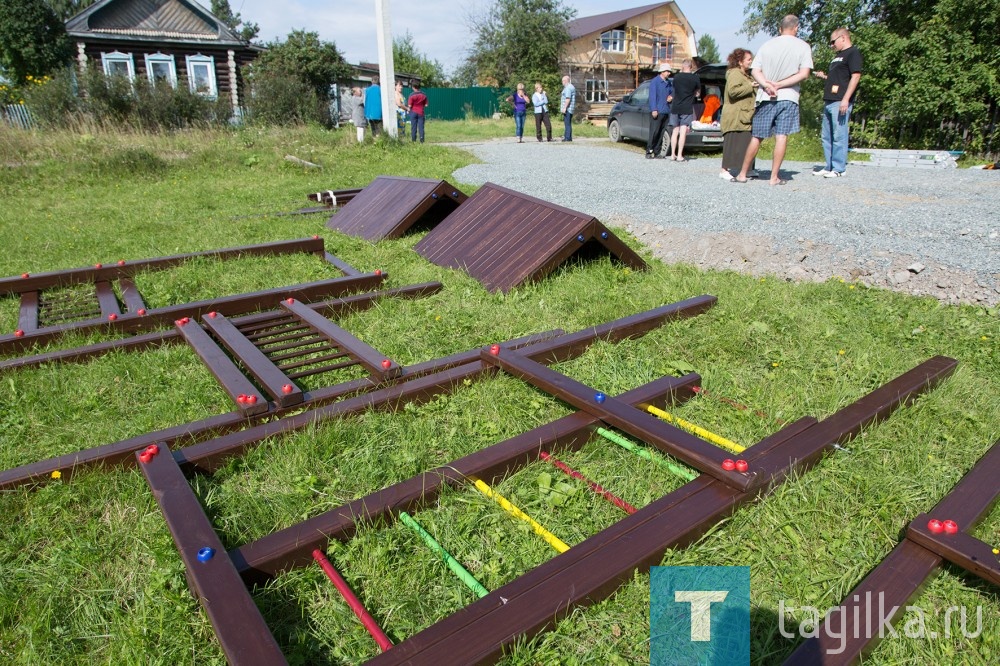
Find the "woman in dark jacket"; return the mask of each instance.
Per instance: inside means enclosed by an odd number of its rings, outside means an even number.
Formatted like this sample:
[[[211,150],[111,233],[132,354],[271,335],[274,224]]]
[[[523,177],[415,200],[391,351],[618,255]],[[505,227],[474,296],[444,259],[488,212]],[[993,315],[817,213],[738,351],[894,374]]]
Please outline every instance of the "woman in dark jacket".
[[[724,138],[722,163],[720,177],[731,182],[734,178],[733,174],[740,171],[751,137],[756,92],[750,70],[753,57],[751,52],[738,47],[727,58],[726,82],[721,120],[721,127]]]

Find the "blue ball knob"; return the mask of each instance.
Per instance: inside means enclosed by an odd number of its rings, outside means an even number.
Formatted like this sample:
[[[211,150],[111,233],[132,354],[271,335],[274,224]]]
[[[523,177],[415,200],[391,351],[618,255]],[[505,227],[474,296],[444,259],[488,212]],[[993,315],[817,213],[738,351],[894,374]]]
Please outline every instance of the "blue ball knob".
[[[581,234],[577,236],[577,238],[578,242],[582,243],[585,242],[585,238],[584,235]]]
[[[207,562],[213,558],[215,553],[214,549],[210,547],[202,547],[197,553],[197,559],[201,562]]]
[[[607,240],[609,236],[608,232],[606,231],[602,231],[601,234],[600,233],[602,239]]]
[[[606,400],[606,395],[602,393],[598,392],[594,397],[595,401],[599,404],[604,403]]]

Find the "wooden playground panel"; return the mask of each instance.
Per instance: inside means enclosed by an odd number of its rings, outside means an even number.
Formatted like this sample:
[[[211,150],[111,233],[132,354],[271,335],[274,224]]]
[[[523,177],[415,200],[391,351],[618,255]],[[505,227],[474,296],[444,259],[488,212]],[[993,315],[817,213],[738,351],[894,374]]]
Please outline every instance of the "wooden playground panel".
[[[934,357],[824,420],[803,417],[738,454],[738,459],[649,414],[694,395],[700,380],[697,375],[663,378],[613,398],[544,366],[578,354],[597,337],[636,337],[669,318],[704,311],[715,299],[702,297],[571,335],[561,335],[516,348],[505,343],[477,350],[470,362],[447,371],[404,382],[322,408],[173,451],[162,442],[133,453],[154,494],[184,562],[191,588],[207,613],[230,664],[285,663],[282,653],[245,586],[318,561],[340,590],[347,586],[323,553],[330,540],[349,540],[360,525],[399,519],[411,525],[410,511],[430,505],[445,486],[478,488],[513,513],[520,513],[488,485],[544,456],[579,449],[608,424],[703,472],[700,476],[571,548],[552,535],[545,537],[561,554],[494,591],[478,590],[479,600],[391,647],[372,614],[346,589],[347,600],[384,651],[368,664],[492,663],[515,641],[545,630],[576,607],[605,599],[634,574],[659,562],[667,549],[686,546],[740,505],[762,498],[791,473],[809,470],[824,454],[949,376],[957,365],[952,358]],[[512,374],[578,408],[578,412],[376,492],[245,545],[226,552],[185,477],[185,473],[214,471],[226,460],[265,439],[304,425],[430,397],[467,379],[498,371]]]
[[[918,595],[926,581],[947,562],[995,586],[1000,586],[1000,544],[988,544],[972,536],[971,532],[978,522],[991,511],[1000,493],[1000,441],[997,441],[952,490],[929,513],[917,515],[907,527],[905,537],[861,583],[847,595],[838,608],[844,611],[828,614],[814,636],[802,643],[784,664],[802,666],[821,663],[830,666],[854,664],[876,646],[882,632],[877,620],[873,625],[871,618],[881,618],[883,608],[890,623],[900,618],[908,602]]]
[[[386,278],[381,272],[363,273],[325,251],[323,239],[318,237],[134,261],[121,260],[113,265],[96,264],[92,267],[0,278],[0,295],[18,295],[20,299],[18,328],[12,333],[0,335],[0,354],[12,354],[54,341],[68,332],[136,333],[155,329],[186,317],[192,319],[212,311],[227,316],[252,312],[272,305],[277,299],[290,297],[306,301],[376,288]],[[227,259],[244,256],[278,256],[293,253],[311,253],[323,258],[341,273],[342,277],[196,302],[156,308],[147,308],[132,279],[139,271],[162,270],[198,257]]]

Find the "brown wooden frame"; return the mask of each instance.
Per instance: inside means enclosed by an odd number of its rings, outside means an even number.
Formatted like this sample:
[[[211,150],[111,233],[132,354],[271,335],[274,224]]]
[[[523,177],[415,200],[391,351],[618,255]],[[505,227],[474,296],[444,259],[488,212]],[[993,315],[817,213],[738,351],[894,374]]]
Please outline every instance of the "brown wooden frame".
[[[398,380],[400,385],[381,388],[373,378],[363,378],[308,392],[304,400],[315,409],[243,430],[248,424],[247,417],[238,410],[104,445],[23,465],[0,472],[0,490],[47,483],[55,471],[64,479],[70,478],[75,471],[98,466],[130,465],[133,459],[133,453],[155,443],[199,442],[207,435],[224,435],[215,440],[178,451],[179,459],[195,468],[211,470],[228,458],[274,434],[293,431],[324,419],[346,416],[374,408],[391,408],[406,402],[421,402],[448,391],[462,380],[476,378],[492,369],[480,362],[479,348],[405,367]],[[712,307],[717,300],[714,296],[703,295],[569,334],[558,331],[545,332],[501,343],[503,349],[530,346],[527,357],[554,363],[577,356],[598,339],[613,341],[640,336],[667,321],[699,315]],[[284,416],[288,410],[279,406],[268,413],[267,417]],[[262,415],[253,415],[251,423],[260,422]],[[364,394],[345,400],[341,399],[352,394]]]

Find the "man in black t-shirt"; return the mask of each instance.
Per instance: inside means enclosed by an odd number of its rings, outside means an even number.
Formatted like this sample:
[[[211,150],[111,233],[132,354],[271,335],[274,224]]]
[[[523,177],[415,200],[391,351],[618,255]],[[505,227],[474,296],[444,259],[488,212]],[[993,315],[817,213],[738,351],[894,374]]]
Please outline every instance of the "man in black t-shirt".
[[[832,32],[829,45],[836,51],[827,73],[816,71],[815,75],[825,81],[821,137],[825,159],[825,166],[812,174],[829,178],[841,177],[845,174],[848,151],[849,129],[849,118],[860,77],[863,61],[860,51],[853,45],[847,28],[841,27]]]
[[[670,154],[673,160],[683,162],[687,161],[683,156],[683,152],[687,133],[694,118],[694,98],[699,95],[701,86],[700,77],[692,72],[694,65],[692,59],[684,59],[681,64],[681,72],[675,75],[673,81],[674,93],[670,108],[670,117],[669,124],[674,127],[671,136],[671,147]]]

